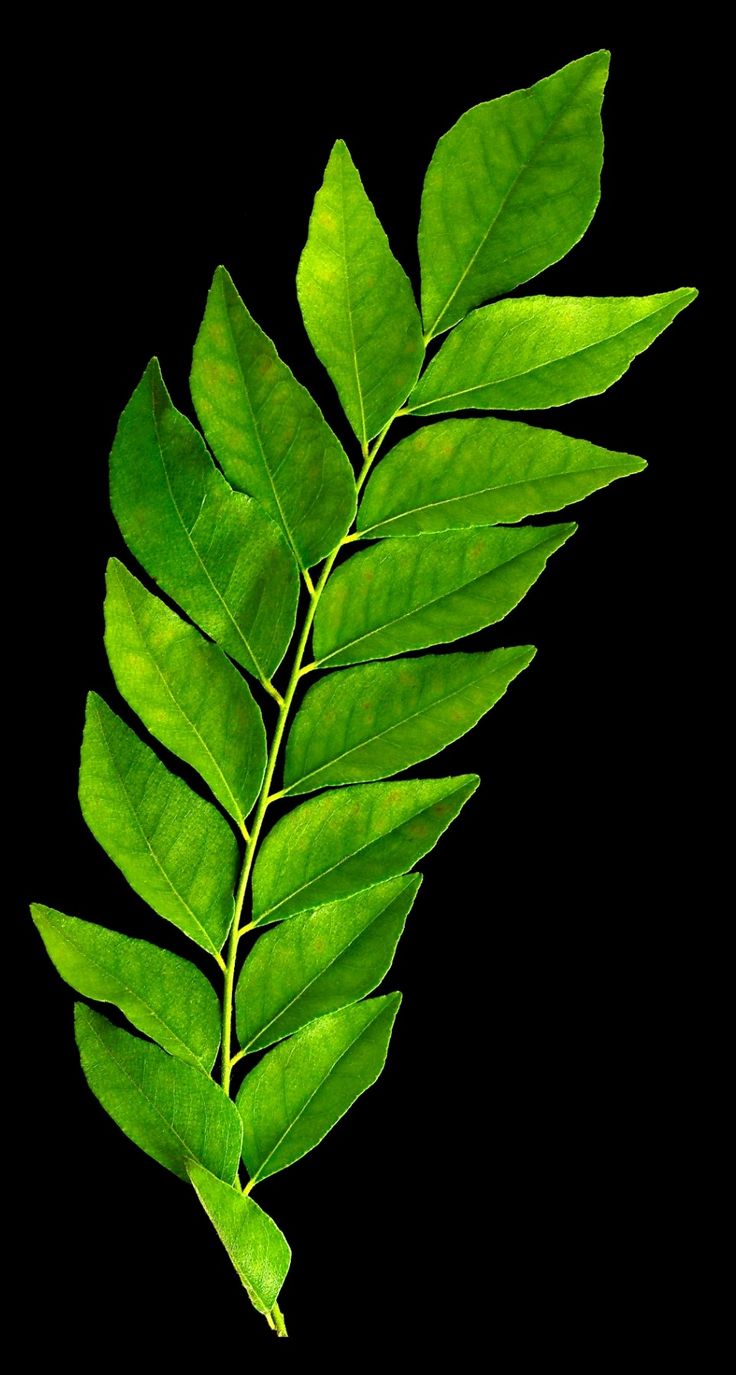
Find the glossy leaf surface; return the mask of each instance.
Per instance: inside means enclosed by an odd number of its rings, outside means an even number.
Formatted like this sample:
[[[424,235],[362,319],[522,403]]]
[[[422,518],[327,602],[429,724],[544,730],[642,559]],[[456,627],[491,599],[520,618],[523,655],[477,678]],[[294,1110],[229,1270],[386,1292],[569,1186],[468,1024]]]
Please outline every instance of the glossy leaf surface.
[[[169,772],[157,757],[95,693],[89,694],[82,752],[79,794],[83,813],[89,828],[134,889],[155,911],[212,954],[218,953],[232,921],[234,888],[239,860],[237,843],[228,825],[215,808],[198,797],[183,781]]]
[[[342,901],[331,903],[299,916],[261,935],[243,967],[236,991],[238,1037],[241,1045],[253,1052],[270,1045],[318,1017],[357,1001],[377,987],[390,967],[400,935],[422,879],[420,874],[390,879]]]
[[[584,233],[599,201],[603,141],[600,110],[610,55],[602,50],[585,56],[530,87],[478,105],[467,111],[439,142],[429,167],[423,190],[419,238],[424,325],[430,336],[442,333],[481,303],[513,289],[565,255]]]
[[[353,556],[332,578],[315,617],[314,652],[319,665],[334,666],[387,657],[455,640],[499,621],[520,601],[545,568],[546,561],[576,530],[573,524],[511,529],[480,528],[425,535],[417,539],[383,541]]]
[[[261,1180],[289,1166],[318,1144],[361,1094],[377,1080],[385,1062],[389,1040],[402,995],[397,992],[384,997],[371,999],[319,1019],[268,1053],[244,1081],[237,1100],[243,1122],[243,1158],[252,1181]]]
[[[553,407],[603,392],[625,373],[633,359],[646,348],[698,294],[691,288],[651,296],[622,298],[526,297],[502,301],[474,312],[449,336],[421,378],[406,405],[411,414],[424,415],[470,409],[528,410]]]
[[[126,543],[146,570],[206,633],[258,679],[269,679],[283,657],[294,627],[299,588],[298,567],[278,526],[254,499],[233,491],[213,463],[198,432],[172,404],[155,359],[148,367],[121,418],[110,458],[111,503]]]
[[[157,1046],[112,1025],[105,1017],[80,1003],[75,1010],[76,1034],[83,1070],[92,1091],[115,1122],[141,1149],[179,1177],[187,1180],[187,1166],[193,1161],[205,1166],[210,1172],[231,1183],[236,1175],[241,1143],[241,1125],[235,1105],[205,1073],[169,1055]]]
[[[268,1313],[272,1310],[287,1274],[291,1257],[290,1249],[283,1234],[270,1217],[250,1197],[244,1197],[239,1188],[233,1187],[197,1163],[192,1162],[188,1168],[189,1177],[200,1201],[226,1249],[251,1301],[259,1312]]]
[[[492,418],[441,421],[424,427],[389,451],[368,481],[358,515],[357,527],[368,537],[414,536],[423,533],[518,521],[530,515],[559,510],[619,478],[642,470],[647,466],[641,458],[609,450],[550,430]]]
[[[221,1013],[219,1001],[210,983],[197,968],[179,956],[144,941],[71,917],[37,903],[30,910],[50,957],[62,977],[81,995],[116,1005],[137,1029],[156,1041],[171,1054],[209,1072],[219,1049]]]
[[[192,395],[205,434],[232,487],[255,497],[281,527],[301,568],[308,568],[332,551],[349,527],[355,508],[355,486],[352,469],[344,450],[311,397],[279,357],[274,345],[249,314],[225,268],[217,268],[195,348],[191,381]]]
[[[530,663],[535,651],[529,646],[477,654],[430,655],[363,666],[326,675],[310,689],[296,717],[287,744],[284,787],[291,794],[308,792],[326,786],[383,779],[434,755],[468,731],[500,699],[513,679]]]
[[[261,714],[245,681],[223,652],[154,596],[114,558],[108,564],[105,641],[110,664],[120,691],[154,736],[199,772],[223,806],[240,825],[252,808],[260,788],[266,764],[266,737]]]
[[[308,239],[299,264],[297,287],[304,322],[314,349],[332,378],[352,428],[363,446],[380,430],[408,395],[417,377],[424,353],[421,323],[408,278],[394,256],[345,143],[339,140],[332,150],[322,187],[315,198]]]
[[[253,920],[259,924],[282,919],[337,899],[346,898],[385,879],[406,872],[429,851],[478,786],[478,777],[472,776],[370,784],[333,791],[299,805],[278,822],[265,839],[256,862],[253,879]]]

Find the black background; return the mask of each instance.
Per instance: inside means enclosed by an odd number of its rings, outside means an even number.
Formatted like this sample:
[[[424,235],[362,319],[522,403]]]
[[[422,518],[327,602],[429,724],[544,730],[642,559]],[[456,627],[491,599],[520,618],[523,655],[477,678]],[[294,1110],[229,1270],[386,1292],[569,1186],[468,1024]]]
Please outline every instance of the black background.
[[[101,647],[104,568],[108,553],[125,554],[106,502],[106,458],[117,418],[151,353],[158,354],[176,404],[186,411],[189,355],[214,265],[225,262],[254,314],[350,444],[330,383],[309,350],[292,284],[310,208],[333,138],[345,137],[397,254],[416,281],[415,228],[423,172],[437,138],[469,105],[537,80],[587,50],[612,46],[602,204],[582,244],[522,292],[635,295],[703,282],[697,140],[698,39],[692,32],[650,36],[601,21],[534,37],[522,24],[501,43],[462,22],[463,7],[419,43],[393,33],[361,57],[347,36],[329,57],[334,28],[302,40],[285,24],[265,38],[195,33],[186,58],[135,43],[123,64],[115,40],[98,38],[94,63],[69,62],[31,90],[18,116],[18,375],[5,404],[20,430],[12,452],[11,508],[22,550],[8,601],[14,685],[10,750],[15,833],[9,860],[18,888],[8,917],[18,937],[13,989],[14,1176],[24,1193],[22,1286],[35,1296],[60,1354],[90,1355],[106,1332],[119,1356],[185,1358],[203,1342],[229,1359],[304,1354],[469,1350],[476,1339],[509,1370],[552,1352],[582,1363],[613,1350],[651,1355],[692,1333],[694,1201],[687,1184],[689,1144],[700,1095],[693,1035],[702,954],[674,905],[688,860],[684,776],[699,744],[682,729],[691,680],[687,646],[692,565],[675,552],[691,510],[687,475],[699,455],[695,361],[703,347],[700,298],[608,394],[528,419],[647,457],[650,468],[585,502],[579,532],[504,626],[477,639],[478,646],[534,642],[536,662],[480,727],[424,773],[480,771],[483,787],[422,869],[426,878],[388,986],[406,994],[385,1075],[315,1153],[263,1186],[260,1200],[285,1229],[295,1255],[282,1300],[293,1342],[277,1344],[242,1298],[225,1256],[186,1188],[127,1142],[85,1088],[72,1040],[70,992],[55,975],[24,912],[30,898],[163,941],[176,933],[151,920],[83,826],[75,797],[84,694],[92,686],[118,704]],[[36,134],[25,123],[37,103],[44,111]]]

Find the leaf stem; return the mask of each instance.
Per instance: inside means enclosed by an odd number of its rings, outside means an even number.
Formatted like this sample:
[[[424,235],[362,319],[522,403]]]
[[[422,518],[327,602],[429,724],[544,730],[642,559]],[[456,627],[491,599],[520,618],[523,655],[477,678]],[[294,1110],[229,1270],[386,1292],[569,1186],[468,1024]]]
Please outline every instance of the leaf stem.
[[[317,582],[311,592],[293,662],[289,682],[283,698],[269,682],[262,685],[280,704],[279,714],[271,743],[264,777],[246,847],[235,900],[234,913],[228,939],[223,1000],[221,1062],[221,1085],[229,1095],[232,1067],[241,1057],[232,1055],[233,998],[238,946],[241,937],[253,924],[240,925],[248,885],[263,824],[268,806],[273,797],[271,787],[286,726],[297,687],[305,670],[302,666],[310,633],[320,599],[339,553],[347,540],[343,539],[326,559]],[[361,491],[374,460],[398,412],[387,421],[371,447],[363,446],[364,461],[356,483],[357,493]]]

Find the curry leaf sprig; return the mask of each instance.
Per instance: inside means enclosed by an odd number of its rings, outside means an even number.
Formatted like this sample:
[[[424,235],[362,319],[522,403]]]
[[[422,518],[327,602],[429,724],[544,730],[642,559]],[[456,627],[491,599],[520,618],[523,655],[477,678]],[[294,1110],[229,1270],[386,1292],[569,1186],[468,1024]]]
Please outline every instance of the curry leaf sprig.
[[[103,1107],[140,1148],[193,1187],[255,1308],[281,1337],[287,1332],[279,1301],[291,1254],[281,1230],[252,1197],[258,1184],[310,1151],[381,1073],[401,995],[380,992],[421,882],[415,868],[476,791],[477,776],[394,778],[440,753],[489,711],[535,656],[531,645],[451,651],[444,648],[500,622],[518,604],[577,527],[572,523],[520,523],[564,507],[645,466],[641,459],[525,423],[492,417],[434,420],[439,414],[552,408],[608,389],[697,293],[687,288],[634,298],[502,297],[565,255],[584,234],[598,203],[603,144],[600,111],[609,55],[598,51],[521,91],[475,106],[439,142],[424,182],[419,232],[421,314],[344,143],[336,142],[315,202],[296,283],[304,324],[355,435],[355,467],[335,432],[250,314],[224,267],[216,271],[194,352],[190,387],[202,433],[174,406],[154,359],[121,416],[110,461],[111,503],[126,546],[167,602],[115,557],[108,564],[105,642],[115,684],[144,729],[134,730],[95,692],[89,697],[80,771],[80,802],[90,830],[148,907],[199,948],[189,959],[166,948],[166,930],[152,922],[149,942],[34,904],[33,917],[60,975],[85,999],[112,1004],[123,1016],[114,1021],[78,1002],[75,1029],[84,1074]],[[155,742],[200,775],[203,797],[161,758]]]

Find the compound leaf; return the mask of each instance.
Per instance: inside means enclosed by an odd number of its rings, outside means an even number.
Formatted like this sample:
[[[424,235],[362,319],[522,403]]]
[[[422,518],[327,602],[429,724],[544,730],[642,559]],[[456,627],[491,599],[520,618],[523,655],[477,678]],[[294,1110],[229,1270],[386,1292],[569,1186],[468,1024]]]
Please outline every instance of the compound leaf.
[[[465,733],[500,699],[513,679],[530,663],[535,651],[528,646],[485,653],[430,655],[384,663],[375,663],[326,675],[311,688],[295,718],[287,744],[283,789],[290,794],[304,793],[326,786],[375,780],[390,776],[432,756]]]
[[[574,523],[543,527],[479,528],[424,535],[417,539],[385,540],[351,557],[332,577],[317,611],[314,629],[314,653],[319,665],[335,666],[388,657],[460,638],[501,620],[524,596],[543,571],[549,557],[576,531]]]
[[[269,680],[282,658],[293,632],[299,591],[299,570],[279,527],[253,498],[234,492],[213,463],[198,432],[172,404],[155,358],[149,365],[120,420],[110,459],[110,486],[113,511],[128,546],[145,569],[206,633],[216,640],[226,652],[261,681]]]
[[[684,288],[656,295],[626,298],[526,297],[501,301],[475,311],[452,332],[426,370],[408,400],[407,411],[419,415],[470,409],[526,410],[553,407],[605,391],[698,294],[693,288]]]
[[[233,892],[238,866],[238,846],[230,827],[213,806],[199,798],[183,781],[170,773],[153,752],[95,693],[89,694],[81,762],[79,796],[86,824],[137,893],[161,916],[171,922],[204,949],[217,956],[227,934],[233,917]]]
[[[455,777],[360,785],[329,792],[299,805],[274,825],[260,850],[253,875],[253,920],[257,924],[275,921],[361,891],[389,877],[404,873],[431,849],[479,785],[475,774]]]
[[[298,269],[297,288],[304,322],[313,347],[334,382],[347,417],[362,445],[379,432],[408,395],[417,377],[424,355],[421,322],[408,278],[394,256],[344,142],[338,141],[331,152],[322,186],[316,196],[307,240]]]
[[[329,553],[346,533],[355,512],[355,481],[347,456],[310,395],[280,359],[273,344],[250,315],[225,268],[217,268],[195,348],[191,378],[192,395],[203,430],[232,487],[256,497],[282,529],[301,567],[307,569]]]
[[[266,766],[266,737],[261,714],[244,679],[221,650],[153,595],[114,558],[108,564],[105,609],[105,641],[110,664],[119,690],[156,738],[200,773],[224,808],[241,826],[256,800]]]
[[[469,109],[438,143],[425,179],[419,235],[424,323],[429,337],[442,333],[481,303],[512,290],[564,256],[583,235],[599,202],[603,143],[600,111],[610,55],[602,50],[583,57],[527,89],[519,90]]]
[[[399,992],[366,1001],[318,1019],[268,1053],[243,1082],[237,1100],[243,1122],[243,1158],[253,1184],[295,1162],[318,1144],[361,1094],[378,1078],[385,1062],[389,1039],[401,998]]]
[[[201,1203],[217,1232],[255,1308],[262,1313],[270,1313],[277,1299],[289,1268],[291,1251],[282,1232],[269,1216],[250,1198],[197,1163],[191,1162],[188,1167],[189,1178]]]
[[[237,1029],[241,1046],[253,1053],[292,1033],[318,1017],[355,1002],[376,988],[387,972],[421,881],[420,874],[389,879],[342,901],[326,904],[262,934],[244,964],[236,991]]]
[[[219,1049],[221,1013],[219,1001],[210,983],[198,969],[179,956],[151,944],[58,912],[39,903],[31,906],[32,915],[50,957],[63,979],[84,996],[116,1005],[137,1029],[156,1041],[171,1054],[209,1072]]]
[[[112,1025],[105,1017],[79,1002],[75,1009],[75,1028],[82,1066],[90,1088],[110,1116],[141,1149],[179,1177],[187,1180],[187,1167],[193,1160],[230,1184],[236,1177],[241,1146],[242,1129],[236,1106],[204,1072],[169,1055],[159,1047]]]
[[[367,485],[356,524],[364,537],[414,536],[423,533],[519,521],[524,517],[561,509],[624,476],[643,470],[647,466],[641,458],[613,451],[549,430],[493,418],[442,421],[422,428],[393,448],[376,468]]]

